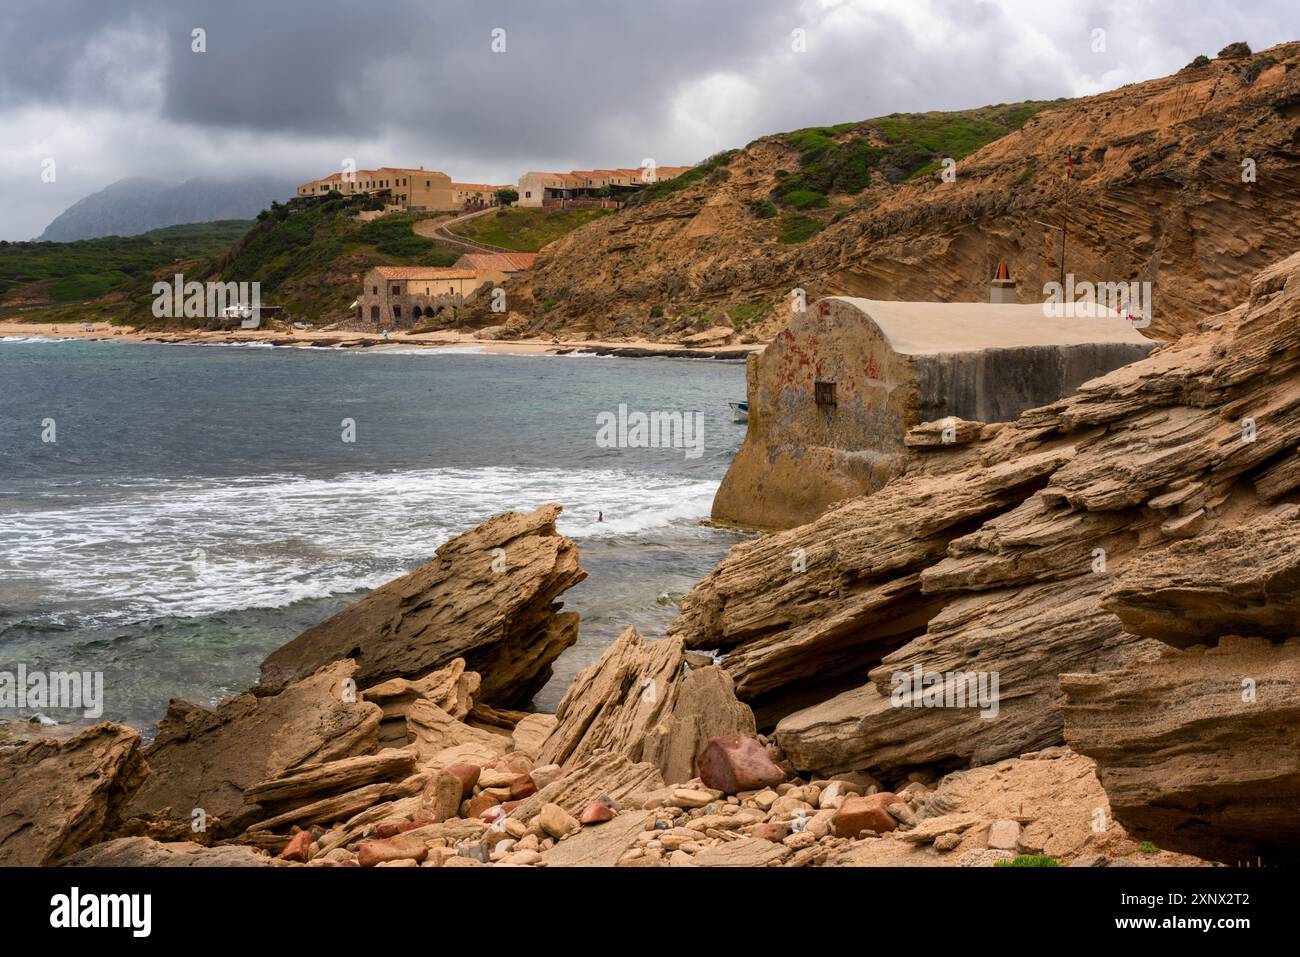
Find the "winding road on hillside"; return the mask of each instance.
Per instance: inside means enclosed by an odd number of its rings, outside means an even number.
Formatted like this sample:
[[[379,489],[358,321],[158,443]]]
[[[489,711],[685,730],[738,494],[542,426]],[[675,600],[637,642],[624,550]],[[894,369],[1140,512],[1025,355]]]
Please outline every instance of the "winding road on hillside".
[[[487,207],[444,221],[431,219],[418,221],[413,224],[415,234],[465,252],[508,253],[517,251],[478,242],[458,236],[451,231],[450,227],[497,211],[497,207]]]

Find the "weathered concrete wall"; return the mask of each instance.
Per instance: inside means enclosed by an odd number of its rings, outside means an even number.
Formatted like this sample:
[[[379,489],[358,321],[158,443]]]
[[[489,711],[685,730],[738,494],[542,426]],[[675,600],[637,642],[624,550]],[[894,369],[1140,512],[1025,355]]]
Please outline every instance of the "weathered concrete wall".
[[[751,356],[747,365],[748,433],[713,502],[712,517],[715,521],[763,529],[787,528],[812,521],[834,502],[876,491],[899,473],[908,454],[903,439],[913,425],[950,416],[981,422],[1011,421],[1027,409],[1045,405],[1073,392],[1080,384],[1147,355],[1156,342],[1086,342],[1074,344],[1005,344],[1005,329],[999,347],[973,349],[971,327],[961,328],[964,345],[957,351],[934,349],[932,343],[910,345],[911,351],[900,351],[864,309],[865,301],[833,297],[819,301],[794,318],[761,355]],[[819,381],[835,383],[835,405],[817,405],[814,384]],[[1025,322],[1045,322],[1034,306],[1026,306]],[[999,336],[991,329],[990,340],[998,344]]]
[[[915,357],[919,422],[932,421],[949,416],[988,423],[1014,420],[1025,410],[1046,405],[1076,390],[1080,384],[1122,366],[1146,357],[1152,346],[1123,343],[1093,343],[1069,346],[1034,346],[992,349],[981,353],[948,353]]]
[[[746,438],[714,499],[712,519],[759,528],[784,528],[810,521],[834,501],[879,488],[897,473],[896,456],[902,453],[905,430],[916,421],[913,360],[890,349],[877,328],[853,308],[834,300],[822,300],[794,319],[761,354],[750,357],[747,364],[747,395],[750,411]],[[835,381],[836,405],[819,407],[814,400],[814,382]]]

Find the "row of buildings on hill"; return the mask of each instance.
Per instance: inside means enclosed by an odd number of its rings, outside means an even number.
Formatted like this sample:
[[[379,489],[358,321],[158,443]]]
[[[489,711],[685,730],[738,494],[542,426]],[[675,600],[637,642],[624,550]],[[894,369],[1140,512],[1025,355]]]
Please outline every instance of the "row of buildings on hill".
[[[369,270],[363,278],[361,293],[352,306],[355,321],[382,329],[407,327],[460,305],[488,286],[494,286],[531,266],[535,253],[482,252],[465,254],[451,267],[380,266]],[[300,199],[324,198],[336,192],[344,196],[368,196],[382,201],[386,211],[438,212],[475,210],[499,205],[499,192],[512,187],[453,182],[446,173],[422,168],[382,167],[371,170],[342,171],[302,184],[296,191]],[[524,207],[553,208],[617,205],[649,184],[679,176],[691,167],[656,167],[648,163],[646,167],[526,173],[519,179],[517,204]]]
[[[453,182],[446,173],[418,168],[383,167],[375,170],[359,170],[347,173],[341,172],[301,185],[296,192],[299,197],[323,197],[335,190],[345,196],[368,195],[383,199],[388,206],[417,211],[457,210],[497,205],[497,191],[510,187],[482,184]]]
[[[297,190],[298,198],[323,197],[335,191],[345,196],[366,195],[382,199],[388,208],[415,211],[453,211],[494,206],[498,204],[497,193],[511,186],[453,182],[447,174],[422,168],[382,167],[378,169],[340,172],[302,184]],[[517,184],[518,205],[533,208],[618,204],[648,184],[674,178],[691,167],[647,167],[524,173]]]

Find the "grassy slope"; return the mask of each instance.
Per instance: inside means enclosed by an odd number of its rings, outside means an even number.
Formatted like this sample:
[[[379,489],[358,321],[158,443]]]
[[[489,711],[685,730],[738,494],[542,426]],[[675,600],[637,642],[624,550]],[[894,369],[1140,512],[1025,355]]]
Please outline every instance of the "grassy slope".
[[[339,198],[291,207],[274,203],[238,241],[211,255],[186,264],[185,278],[201,281],[261,282],[261,302],[285,307],[292,318],[326,323],[347,317],[348,308],[360,291],[360,275],[376,265],[407,265],[450,266],[461,253],[413,233],[412,225],[421,215],[391,215],[362,224],[354,215],[366,206],[365,200]],[[151,276],[98,302],[103,316],[142,326],[168,324],[151,316]]]
[[[780,211],[780,242],[799,244],[817,233],[851,199],[874,185],[889,185],[941,171],[945,159],[959,160],[993,141],[1021,128],[1028,119],[1042,110],[1065,101],[1029,101],[944,113],[898,114],[828,127],[804,128],[779,137],[798,152],[798,168],[777,171],[779,182],[769,199]]]
[[[173,226],[130,237],[109,237],[65,243],[45,242],[0,242],[0,310],[18,303],[36,305],[84,302],[125,286],[173,263],[218,254],[247,232],[252,223],[243,219]]]
[[[420,215],[391,215],[363,224],[353,217],[362,204],[354,200],[337,199],[314,203],[299,209],[278,207],[263,214],[256,225],[225,257],[200,270],[198,278],[226,281],[260,281],[263,303],[286,306],[294,317],[323,322],[342,318],[360,290],[359,275],[376,265],[404,265],[451,266],[461,253],[414,234],[411,227]]]
[[[513,207],[482,216],[451,227],[452,233],[473,241],[521,252],[536,252],[549,243],[597,218],[612,214],[614,210],[597,208],[557,210]]]

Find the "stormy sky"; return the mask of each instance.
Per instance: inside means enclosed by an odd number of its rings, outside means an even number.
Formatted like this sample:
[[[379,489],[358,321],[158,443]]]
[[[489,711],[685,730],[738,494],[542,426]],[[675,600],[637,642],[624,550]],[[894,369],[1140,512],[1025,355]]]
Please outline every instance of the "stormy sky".
[[[1109,0],[388,0],[368,3],[331,0],[3,0],[0,32],[0,239],[31,239],[72,202],[126,175],[178,180],[263,173],[306,179],[336,171],[346,157],[364,167],[400,165],[441,169],[458,181],[514,183],[527,170],[691,163],[764,134],[885,114],[1083,95],[1170,73],[1201,53],[1212,56],[1231,40],[1247,40],[1255,50],[1300,37],[1300,6],[1292,0]],[[194,52],[194,30],[205,30],[205,52]],[[55,182],[42,181],[52,159]]]

